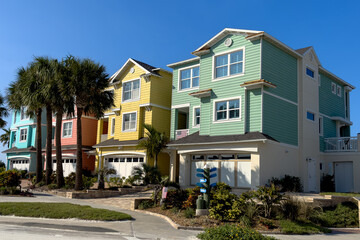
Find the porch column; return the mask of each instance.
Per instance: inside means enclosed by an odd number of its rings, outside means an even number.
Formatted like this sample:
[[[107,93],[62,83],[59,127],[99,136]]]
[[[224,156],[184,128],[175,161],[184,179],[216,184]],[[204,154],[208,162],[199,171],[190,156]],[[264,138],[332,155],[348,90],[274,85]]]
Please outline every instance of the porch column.
[[[175,182],[176,180],[176,174],[177,170],[176,161],[176,150],[171,150],[167,153],[170,155],[170,172],[169,170],[170,176],[170,181],[171,181]]]
[[[188,154],[180,154],[179,159],[179,182],[180,186],[189,186],[190,184],[190,158]]]
[[[259,185],[260,187],[260,155],[258,154],[251,154],[251,188],[252,190],[256,190]]]

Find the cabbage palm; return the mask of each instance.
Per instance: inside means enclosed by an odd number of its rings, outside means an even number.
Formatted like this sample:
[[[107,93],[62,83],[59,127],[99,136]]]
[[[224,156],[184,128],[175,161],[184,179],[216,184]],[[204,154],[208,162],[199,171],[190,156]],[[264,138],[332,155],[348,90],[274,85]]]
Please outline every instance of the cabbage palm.
[[[4,104],[4,99],[1,95],[0,98],[0,128],[4,128],[6,126],[6,122],[3,118],[8,116],[8,114],[7,109],[3,106]]]
[[[5,132],[0,136],[0,141],[3,145],[3,146],[7,145],[9,147],[10,140],[10,136],[11,130],[9,129],[3,129],[5,128],[1,129]]]
[[[111,107],[114,106],[113,93],[109,91],[103,91],[110,86],[108,76],[105,72],[105,67],[88,59],[79,59],[69,55],[65,60],[65,66],[68,72],[69,82],[67,86],[69,92],[75,99],[77,122],[77,151],[76,174],[76,180],[75,189],[78,190],[82,188],[82,133],[81,118],[83,114],[92,114],[97,118],[102,117],[104,112]]]

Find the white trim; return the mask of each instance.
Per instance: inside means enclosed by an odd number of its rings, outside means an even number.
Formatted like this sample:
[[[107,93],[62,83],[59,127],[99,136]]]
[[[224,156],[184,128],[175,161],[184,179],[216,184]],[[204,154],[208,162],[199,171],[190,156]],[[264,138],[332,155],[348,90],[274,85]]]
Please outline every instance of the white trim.
[[[219,99],[217,99],[213,101],[213,122],[211,123],[219,123],[230,122],[234,122],[241,121],[242,119],[242,101],[241,96],[236,96],[238,97],[234,97]],[[226,101],[227,103],[227,119],[223,120],[216,120],[216,103],[219,102],[224,102]],[[239,100],[239,118],[229,119],[229,111],[230,111],[228,107],[228,102],[232,100]]]
[[[77,156],[74,154],[70,154],[62,153],[61,157],[62,155],[62,159],[64,156],[65,158],[74,157],[76,158]],[[57,156],[56,155],[56,154],[52,154],[52,158]],[[46,159],[46,156],[45,157]]]
[[[245,73],[245,46],[244,46],[230,50],[225,51],[217,53],[212,56],[212,80],[210,81],[218,81],[227,79],[235,77],[243,76]],[[240,52],[238,51],[243,51],[243,58],[242,63],[243,65],[242,70],[244,70],[240,73],[234,74],[235,75],[230,75],[230,64],[231,66],[230,59],[230,54],[236,52]],[[223,55],[228,55],[228,62],[227,67],[228,67],[227,71],[228,75],[222,77],[216,78],[216,57],[221,56]]]
[[[82,118],[90,119],[97,120],[99,120],[95,117],[83,115]]]
[[[336,83],[332,82],[331,83],[331,92],[336,95],[337,87]],[[334,91],[333,89],[334,86]]]
[[[135,65],[136,65],[147,73],[152,74],[151,72],[150,72],[140,65],[135,61],[131,58],[129,58],[122,67],[109,78],[111,84],[112,84],[114,79],[116,79],[120,73],[124,70],[128,63],[131,62]]]
[[[213,142],[192,143],[174,144],[169,144],[166,146],[186,146],[191,145],[189,146],[198,145],[213,145],[222,144],[239,143],[243,143],[258,142],[262,142],[264,143],[268,141],[270,139],[256,139],[254,140],[245,140],[237,141]]]
[[[141,98],[141,78],[137,78],[133,79],[125,81],[122,82],[121,97],[121,103],[125,103],[139,101]],[[138,97],[133,99],[133,98],[126,100],[124,100],[124,84],[131,82],[137,81],[138,79],[139,83],[139,95]],[[132,98],[132,94],[133,88],[131,88],[131,96]],[[133,85],[132,83],[131,86]]]
[[[199,60],[200,60],[200,57],[195,57],[190,59],[189,59],[173,63],[167,65],[167,67],[173,68],[174,67],[178,65],[180,65],[192,62]]]
[[[292,101],[279,96],[264,90],[263,89],[263,93],[265,93],[269,95],[279,99],[285,101],[294,105],[298,106],[298,104]]]
[[[111,122],[110,125],[111,123],[110,136],[114,136],[115,135],[116,117],[112,117],[111,120]]]
[[[199,89],[200,85],[200,64],[196,64],[194,65],[178,69],[178,92],[185,92],[187,91]],[[181,89],[181,71],[187,70],[190,69],[190,88]],[[197,67],[199,68],[199,77],[198,75],[199,81],[199,86],[195,87],[192,87],[193,83],[192,78],[193,80],[193,76],[192,73],[193,73],[192,69]]]
[[[171,109],[185,108],[189,108],[190,107],[190,103],[185,103],[187,104],[183,104],[175,105],[171,106]]]
[[[19,143],[26,142],[28,139],[28,128],[20,128],[19,131]],[[22,130],[26,130],[26,136],[25,140],[21,140],[21,132]]]
[[[167,110],[171,110],[171,108],[170,108],[156,104],[152,103],[143,103],[145,104],[140,104],[139,107],[148,107],[148,106],[152,107],[156,107]]]
[[[73,128],[73,121],[71,120],[67,121],[63,121],[62,124],[62,130],[61,137],[64,138],[72,138]],[[67,136],[64,136],[64,125],[67,123],[71,123],[71,135]]]
[[[319,70],[320,70],[324,73],[329,75],[333,78],[335,79],[342,84],[343,84],[350,87],[350,88],[355,89],[355,87],[345,81],[338,77],[334,74],[330,72],[321,66],[319,66]]]
[[[131,112],[126,112],[122,114],[122,124],[121,122],[122,127],[121,125],[122,132],[136,132],[137,130],[137,119],[138,121],[137,116],[138,116],[137,111],[133,111]],[[135,113],[135,129],[124,130],[124,116],[128,114],[133,114],[131,113]],[[130,119],[131,121],[131,118]]]
[[[263,102],[264,98],[263,96],[264,92],[264,88],[262,85],[261,90],[261,132],[263,132]]]
[[[28,107],[21,107],[20,112],[20,121],[26,121],[30,120],[30,116],[26,114],[27,108]],[[24,118],[22,118],[22,113],[24,110]]]
[[[134,155],[137,156],[146,156],[146,153],[141,152],[125,151],[116,151],[118,152],[113,152],[102,154],[102,156],[110,156],[115,155],[124,156],[124,154],[129,154],[127,155],[131,154],[133,157]],[[145,159],[144,160],[145,162]]]
[[[342,97],[342,92],[341,89],[342,90],[341,87],[342,86],[337,85],[336,89],[337,95],[337,96]],[[340,89],[341,90],[339,90],[339,89]]]
[[[248,147],[238,148],[230,147],[228,148],[207,148],[201,149],[183,150],[178,150],[178,154],[196,153],[199,152],[206,152],[208,156],[209,155],[213,155],[210,153],[214,152],[225,151],[237,152],[233,154],[237,154],[240,152],[249,152],[254,153],[258,152],[258,147]],[[208,159],[204,159],[205,161]]]
[[[193,110],[192,123],[192,127],[195,128],[200,128],[200,123],[197,125],[196,124],[196,116],[195,109],[199,108],[200,110],[200,120],[201,122],[201,109],[200,105],[196,105],[198,106],[193,106]]]
[[[31,159],[31,157],[23,155],[18,155],[14,156],[10,156],[6,158],[8,159],[21,158]]]

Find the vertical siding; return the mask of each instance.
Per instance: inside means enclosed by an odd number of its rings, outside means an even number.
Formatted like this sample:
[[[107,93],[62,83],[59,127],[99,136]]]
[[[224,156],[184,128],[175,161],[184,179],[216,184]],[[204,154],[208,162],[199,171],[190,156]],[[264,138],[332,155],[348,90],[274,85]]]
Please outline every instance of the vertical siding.
[[[297,103],[297,59],[289,54],[263,39],[262,42],[263,46],[262,57],[262,78],[278,86],[273,89],[265,89],[272,93]]]
[[[293,145],[298,145],[298,115],[297,106],[282,100],[274,97],[267,94],[263,94],[263,133],[267,134],[276,139],[277,141]]]
[[[261,131],[262,123],[261,118],[262,112],[261,114],[262,102],[261,89],[253,89],[255,90],[251,90],[247,91],[246,96],[246,114],[245,118],[246,122],[246,132],[248,132]]]

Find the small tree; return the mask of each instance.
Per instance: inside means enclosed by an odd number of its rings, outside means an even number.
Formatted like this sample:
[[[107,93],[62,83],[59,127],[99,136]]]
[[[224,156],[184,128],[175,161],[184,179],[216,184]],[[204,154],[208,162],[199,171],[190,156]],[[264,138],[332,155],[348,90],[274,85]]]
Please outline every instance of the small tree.
[[[260,200],[263,204],[264,208],[264,216],[267,218],[271,216],[272,207],[276,204],[280,203],[280,202],[283,198],[283,196],[279,191],[277,187],[273,184],[272,183],[270,187],[264,186],[259,187],[256,193],[256,198]]]
[[[105,179],[108,175],[115,174],[116,174],[116,170],[112,168],[108,168],[104,167],[97,171],[97,173],[99,177],[99,183],[98,188],[99,190],[103,190],[105,187]]]
[[[134,167],[132,173],[136,180],[140,180],[142,181],[144,185],[153,184],[157,184],[161,181],[161,177],[160,173],[156,167],[153,167],[145,163],[144,163],[140,166]]]

